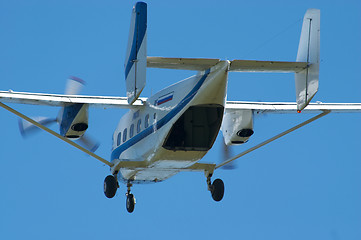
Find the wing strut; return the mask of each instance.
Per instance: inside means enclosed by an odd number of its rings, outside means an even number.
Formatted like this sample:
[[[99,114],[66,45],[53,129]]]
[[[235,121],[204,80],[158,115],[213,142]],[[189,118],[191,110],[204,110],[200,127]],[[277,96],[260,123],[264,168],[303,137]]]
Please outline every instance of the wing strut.
[[[46,127],[30,118],[26,116],[12,108],[0,102],[0,106],[14,114],[27,121],[31,123],[45,131],[62,140],[75,147],[89,155],[93,157],[107,165],[111,167],[114,165],[114,164],[104,159],[90,151],[86,149],[72,141],[64,137],[52,130]]]
[[[322,113],[315,116],[306,121],[291,128],[267,140],[243,152],[231,158],[216,166],[215,169],[217,169],[225,165],[230,163],[235,160],[259,148],[264,146],[269,143],[282,137],[316,120],[330,113],[332,111],[326,110],[322,112]]]

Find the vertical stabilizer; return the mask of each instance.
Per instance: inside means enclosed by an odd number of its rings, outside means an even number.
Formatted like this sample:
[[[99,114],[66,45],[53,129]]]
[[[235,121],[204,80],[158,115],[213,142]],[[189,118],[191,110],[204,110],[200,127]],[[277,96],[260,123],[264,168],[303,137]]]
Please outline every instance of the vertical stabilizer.
[[[133,8],[132,12],[130,29],[127,50],[125,61],[125,70],[126,86],[128,102],[129,104],[133,104],[134,102],[139,96],[142,90],[144,89],[146,81],[147,50],[147,4],[143,2],[137,2]]]
[[[297,109],[300,111],[304,109],[309,103],[318,90],[319,74],[320,50],[320,10],[316,9],[308,9],[304,17],[298,51],[297,58],[296,62],[307,62],[309,67],[295,74],[296,97],[297,105]]]

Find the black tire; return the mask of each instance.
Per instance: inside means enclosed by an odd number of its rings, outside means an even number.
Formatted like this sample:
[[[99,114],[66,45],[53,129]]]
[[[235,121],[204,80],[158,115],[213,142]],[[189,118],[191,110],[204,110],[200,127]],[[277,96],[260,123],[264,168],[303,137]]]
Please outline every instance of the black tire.
[[[222,180],[220,179],[215,179],[212,184],[211,188],[211,192],[213,200],[219,202],[217,201],[221,201],[224,195],[224,184]]]
[[[104,193],[107,198],[113,198],[115,196],[117,189],[117,181],[114,176],[110,175],[109,175],[105,178],[104,183]]]
[[[129,213],[132,213],[134,211],[135,205],[135,199],[133,194],[129,194],[127,195],[126,204],[126,208]]]

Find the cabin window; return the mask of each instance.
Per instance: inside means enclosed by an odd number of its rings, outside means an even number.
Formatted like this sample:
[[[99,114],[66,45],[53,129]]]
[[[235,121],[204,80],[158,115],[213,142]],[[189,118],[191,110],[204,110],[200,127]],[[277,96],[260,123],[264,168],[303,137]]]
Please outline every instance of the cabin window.
[[[124,143],[127,139],[127,129],[128,128],[124,129],[123,134],[123,141]]]
[[[145,122],[144,125],[145,123],[145,128],[148,128],[149,124],[149,115],[148,113],[145,117]]]
[[[137,133],[139,133],[141,129],[141,119],[139,119],[137,123]]]
[[[134,124],[132,124],[130,128],[130,136],[128,137],[132,138],[134,134]]]
[[[153,118],[154,116],[154,121],[156,118],[156,113],[154,113]]]
[[[117,137],[117,145],[119,146],[121,143],[121,133],[120,131]]]

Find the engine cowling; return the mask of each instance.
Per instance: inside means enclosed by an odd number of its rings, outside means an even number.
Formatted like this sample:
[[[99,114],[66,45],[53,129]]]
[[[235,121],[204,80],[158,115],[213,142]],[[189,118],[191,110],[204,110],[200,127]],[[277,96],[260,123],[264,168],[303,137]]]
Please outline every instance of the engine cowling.
[[[60,134],[65,137],[72,139],[76,139],[79,138],[84,135],[84,134],[88,127],[88,105],[86,104],[70,104],[72,105],[65,106],[63,110],[61,115],[60,128]]]
[[[226,145],[233,145],[242,144],[248,141],[248,139],[254,134],[253,127],[253,115],[252,110],[230,110],[226,109],[223,119],[221,130],[223,134],[224,140]]]

